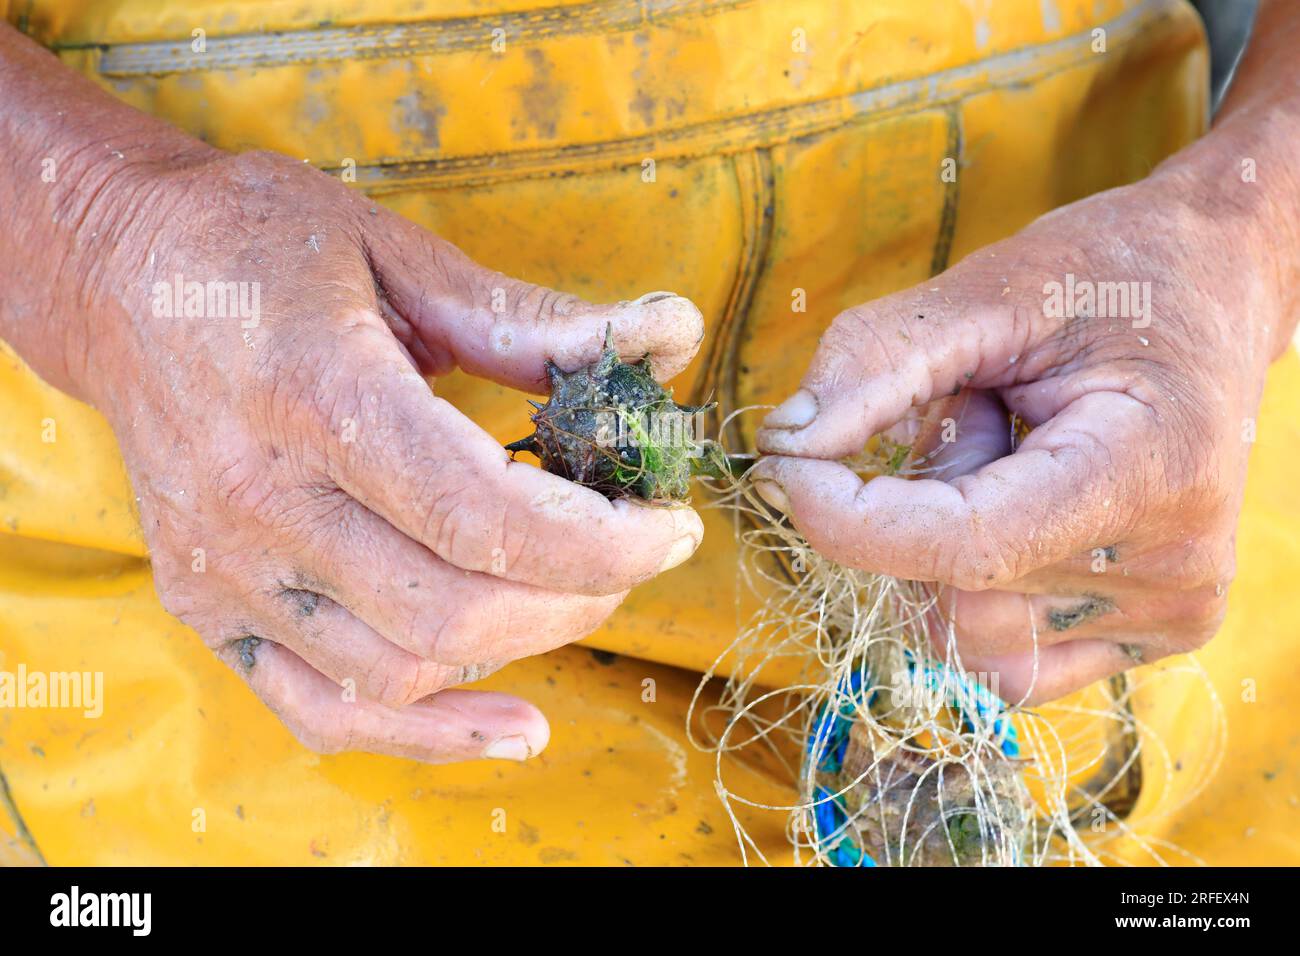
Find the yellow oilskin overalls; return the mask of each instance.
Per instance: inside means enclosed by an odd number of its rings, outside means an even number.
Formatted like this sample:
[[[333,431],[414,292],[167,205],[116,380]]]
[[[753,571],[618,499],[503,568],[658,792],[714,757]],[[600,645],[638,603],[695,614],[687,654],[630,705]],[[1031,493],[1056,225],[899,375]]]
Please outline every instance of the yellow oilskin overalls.
[[[1201,23],[1183,0],[7,0],[3,15],[108,91],[226,150],[270,148],[340,172],[355,165],[356,185],[495,269],[603,302],[671,288],[700,305],[710,333],[697,361],[675,384],[681,401],[712,394],[731,407],[778,400],[794,389],[821,330],[841,309],[918,282],[1056,206],[1139,177],[1207,128],[1207,55]],[[736,555],[729,517],[707,510],[708,538],[695,559],[639,590],[587,644],[514,664],[484,683],[536,701],[553,724],[550,749],[525,765],[483,761],[443,768],[369,755],[318,756],[304,749],[194,635],[160,608],[115,440],[100,415],[46,386],[0,342],[0,668],[103,673],[103,715],[67,709],[0,708],[0,859],[68,863],[732,864],[740,860],[730,824],[713,791],[713,758],[693,750],[684,733],[686,706],[700,674],[738,629]],[[1137,698],[1137,716],[1164,741],[1166,761],[1147,750],[1129,824],[1212,863],[1300,863],[1300,755],[1291,703],[1300,693],[1293,572],[1299,563],[1300,363],[1293,351],[1274,369],[1265,395],[1238,541],[1239,573],[1223,633],[1199,655],[1227,718],[1223,763],[1194,801],[1171,813],[1210,759],[1205,717],[1215,698],[1174,681]],[[438,390],[505,442],[523,432],[526,408],[519,393],[454,374]],[[770,860],[787,860],[784,815],[755,812],[746,823]],[[1116,862],[1151,862],[1140,849],[1119,849]],[[807,313],[791,312],[794,288],[806,291]],[[57,441],[42,440],[45,421],[57,422]],[[938,175],[944,159],[956,159],[957,176]]]

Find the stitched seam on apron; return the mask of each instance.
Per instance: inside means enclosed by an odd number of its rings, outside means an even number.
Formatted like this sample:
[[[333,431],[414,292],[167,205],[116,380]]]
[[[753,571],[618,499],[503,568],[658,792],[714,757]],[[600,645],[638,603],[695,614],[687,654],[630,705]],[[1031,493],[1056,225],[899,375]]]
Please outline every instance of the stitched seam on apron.
[[[741,204],[744,233],[736,273],[723,314],[712,334],[703,374],[694,387],[696,401],[702,402],[711,397],[717,397],[718,407],[714,412],[710,430],[726,442],[728,437],[721,434],[720,425],[727,415],[739,407],[738,373],[740,348],[759,285],[765,278],[774,235],[776,184],[774,164],[770,149],[761,149],[732,157],[732,164]],[[789,555],[781,552],[767,556],[771,571],[793,582],[797,579]],[[761,526],[755,512],[742,508],[736,519],[750,529]],[[750,448],[747,442],[730,442],[730,447]],[[731,428],[739,430],[734,421]]]
[[[411,189],[474,186],[513,180],[573,175],[579,165],[583,171],[637,167],[649,155],[660,161],[734,154],[778,145],[842,128],[924,109],[951,108],[972,93],[1027,85],[1088,63],[1094,57],[1092,29],[1041,45],[1026,47],[922,77],[823,99],[618,140],[447,158],[379,159],[356,166],[357,184],[372,195]],[[1104,25],[1111,56],[1153,26],[1172,19],[1184,0],[1148,0]],[[323,167],[324,171],[337,174],[342,167]]]
[[[956,166],[952,180],[944,184],[944,196],[930,270],[932,277],[945,271],[948,267],[956,225],[963,153],[963,117],[959,107],[953,106],[948,109],[948,135],[945,157],[953,160]]]
[[[742,211],[743,237],[736,271],[723,313],[712,333],[708,352],[701,377],[694,387],[693,401],[700,403],[712,398],[718,402],[718,407],[712,414],[716,419],[715,425],[735,409],[737,400],[736,361],[742,330],[751,310],[758,284],[765,272],[773,235],[775,180],[772,160],[769,150],[759,150],[732,157],[732,166]]]
[[[155,75],[306,64],[356,59],[387,59],[491,49],[498,28],[508,43],[530,42],[577,34],[620,32],[667,22],[684,16],[707,16],[754,4],[758,0],[602,0],[584,5],[428,22],[380,24],[207,37],[205,53],[194,53],[189,39],[102,44],[53,44],[53,50],[100,49],[99,74],[112,77]]]

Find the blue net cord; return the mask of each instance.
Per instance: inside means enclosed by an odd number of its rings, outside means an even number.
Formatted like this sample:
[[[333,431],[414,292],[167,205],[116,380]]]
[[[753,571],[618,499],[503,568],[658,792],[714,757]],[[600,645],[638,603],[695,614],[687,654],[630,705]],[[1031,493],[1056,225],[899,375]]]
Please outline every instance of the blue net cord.
[[[959,712],[964,732],[975,732],[975,720],[991,726],[1002,753],[1009,758],[1018,757],[1020,752],[1015,728],[1006,712],[1005,704],[988,689],[945,664],[925,663],[919,666],[922,684],[927,690],[944,695],[944,703]],[[836,775],[842,768],[855,715],[869,708],[876,696],[874,691],[863,697],[864,671],[854,671],[837,689],[838,707],[822,706],[806,748],[807,759],[819,759],[817,771]],[[814,791],[813,819],[817,845],[834,844],[825,854],[835,867],[873,867],[878,865],[871,856],[860,849],[847,834],[849,820],[842,794],[837,795],[825,787],[817,786]],[[910,675],[915,681],[919,667],[913,655],[908,651],[905,655]]]

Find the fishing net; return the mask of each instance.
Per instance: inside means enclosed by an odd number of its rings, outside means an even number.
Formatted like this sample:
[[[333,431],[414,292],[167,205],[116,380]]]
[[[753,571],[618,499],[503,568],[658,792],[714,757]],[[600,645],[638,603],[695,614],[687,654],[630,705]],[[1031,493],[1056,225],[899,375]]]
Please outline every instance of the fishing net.
[[[757,812],[782,813],[795,864],[840,866],[1098,865],[1135,859],[1159,865],[1186,857],[1178,848],[1145,832],[1192,799],[1216,769],[1226,738],[1221,705],[1202,669],[1191,659],[1120,676],[1051,706],[1032,708],[1002,700],[988,688],[990,675],[971,674],[963,665],[951,617],[944,620],[928,587],[839,565],[816,553],[786,518],[762,500],[741,472],[712,480],[712,507],[730,510],[740,550],[739,584],[760,598],[757,611],[739,623],[738,634],[701,678],[687,724],[694,746],[715,754],[715,785],[746,863],[772,863],[743,821]],[[1206,743],[1195,768],[1185,767],[1164,748],[1159,731],[1140,719],[1136,703],[1156,682],[1197,703]],[[862,474],[924,475],[927,465],[908,448],[880,438],[852,466]],[[773,802],[761,782],[774,776],[783,783],[789,802]],[[1175,772],[1195,778],[1177,788],[1171,785]],[[1131,818],[1140,800],[1142,825]]]

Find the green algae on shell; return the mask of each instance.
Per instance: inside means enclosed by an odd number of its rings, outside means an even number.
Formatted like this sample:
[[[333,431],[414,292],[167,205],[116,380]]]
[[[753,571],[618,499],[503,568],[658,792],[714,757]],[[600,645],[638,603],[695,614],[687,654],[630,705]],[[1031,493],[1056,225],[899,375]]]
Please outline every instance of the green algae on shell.
[[[716,474],[721,460],[714,443],[694,439],[697,414],[713,406],[681,406],[653,377],[648,357],[630,365],[620,360],[607,329],[604,349],[597,362],[567,374],[549,361],[546,366],[552,391],[548,403],[531,402],[537,411],[531,417],[535,427],[534,434],[504,446],[512,453],[526,451],[536,454],[545,470],[598,491],[611,499],[633,496],[652,501],[683,501],[688,499],[692,474]]]

